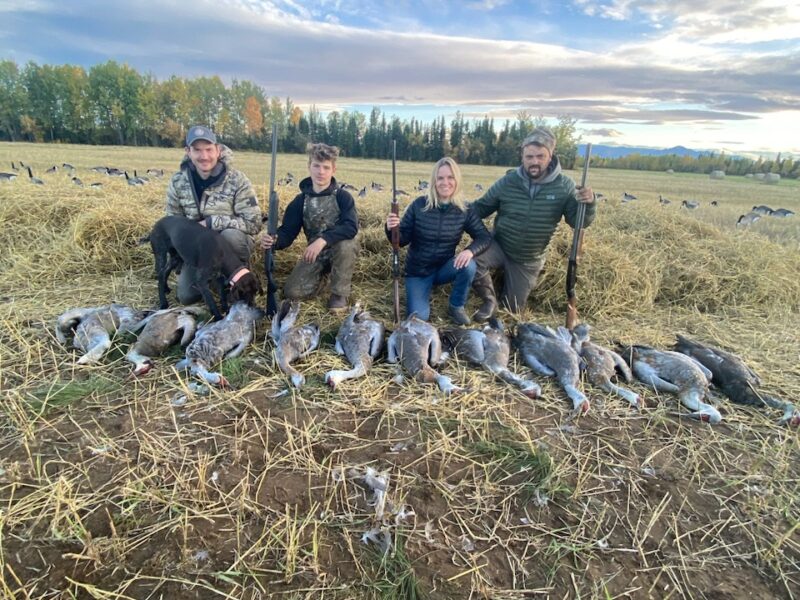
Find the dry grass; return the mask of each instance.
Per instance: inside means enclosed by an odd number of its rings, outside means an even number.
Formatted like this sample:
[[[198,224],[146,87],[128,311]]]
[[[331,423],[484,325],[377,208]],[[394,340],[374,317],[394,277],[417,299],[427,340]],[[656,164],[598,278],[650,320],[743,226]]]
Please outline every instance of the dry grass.
[[[0,274],[0,391],[3,395],[0,455],[0,590],[8,598],[486,598],[573,597],[698,598],[793,597],[800,594],[800,479],[797,433],[775,426],[777,415],[724,405],[724,424],[713,427],[676,418],[676,401],[639,388],[648,408],[631,414],[624,402],[589,389],[593,412],[574,423],[566,420],[569,402],[551,382],[543,382],[544,398],[534,401],[457,362],[444,369],[468,391],[451,399],[417,383],[392,383],[393,368],[379,362],[368,377],[329,391],[322,373],[345,364],[331,349],[338,322],[319,301],[305,304],[302,318],[321,323],[323,348],[302,363],[308,387],[287,392],[262,326],[249,352],[223,367],[235,390],[197,395],[166,356],[152,376],[131,382],[123,356],[130,340],[119,338],[101,366],[81,368],[52,335],[52,319],[67,308],[121,301],[145,308],[156,300],[149,249],[133,245],[162,212],[165,179],[139,189],[86,171],[97,163],[133,169],[174,168],[180,151],[0,144],[0,161],[30,161],[44,188],[20,180],[0,185]],[[734,229],[735,218],[755,203],[798,209],[795,181],[767,187],[750,180],[594,170],[589,180],[610,198],[587,235],[578,289],[581,318],[593,324],[598,341],[638,341],[666,347],[680,331],[739,352],[761,374],[766,386],[790,399],[800,397],[798,378],[800,286],[797,276],[798,220],[762,220],[748,232]],[[372,194],[359,202],[363,249],[355,279],[356,294],[378,317],[391,324],[389,257],[381,228],[390,194]],[[389,500],[416,514],[390,524],[395,547],[387,556],[359,538],[376,523],[369,490],[347,472],[367,466],[389,472]],[[554,325],[563,321],[564,260],[570,233],[560,229],[527,318]],[[338,177],[357,186],[390,181],[386,162],[341,160]],[[102,190],[79,189],[64,175],[44,176],[46,166],[66,161],[76,165],[83,180],[107,183]],[[263,155],[243,154],[239,162],[264,194],[267,159]],[[418,178],[429,178],[429,165],[401,164],[398,185],[410,192]],[[504,170],[466,166],[467,185],[488,184]],[[283,281],[298,254],[297,247],[278,255],[278,278]],[[279,171],[304,172],[303,156],[280,156]],[[694,213],[676,208],[682,198],[700,199],[704,205]],[[447,296],[436,293],[433,313],[443,315]],[[637,203],[620,205],[622,190],[641,196]],[[668,208],[658,206],[658,193],[674,199]],[[297,190],[283,189],[283,207]],[[719,198],[718,210],[704,204]]]

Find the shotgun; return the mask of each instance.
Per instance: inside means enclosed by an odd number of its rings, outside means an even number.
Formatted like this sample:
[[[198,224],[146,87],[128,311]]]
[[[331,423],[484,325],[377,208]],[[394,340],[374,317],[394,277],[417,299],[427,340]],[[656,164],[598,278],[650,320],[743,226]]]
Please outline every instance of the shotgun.
[[[267,232],[273,240],[273,246],[276,242],[276,239],[279,201],[275,186],[277,151],[277,124],[273,124],[272,131],[271,164]],[[272,247],[265,250],[264,261],[264,265],[267,281],[267,296],[266,313],[268,317],[272,317],[277,311],[277,305],[275,295],[277,288],[273,273],[274,259]]]
[[[393,293],[395,323],[399,325],[400,319],[400,293],[399,289],[400,269],[399,251],[400,247],[400,240],[399,225],[391,229],[392,257]],[[392,140],[392,197],[391,210],[392,214],[399,216],[399,204],[397,199],[396,172],[396,140]]]
[[[584,231],[583,227],[585,218],[586,204],[579,201],[574,227],[573,239],[569,258],[566,281],[567,302],[566,321],[566,327],[571,330],[577,323],[577,300],[575,290],[575,286],[577,278],[577,272],[578,260],[581,252]],[[585,152],[583,169],[580,187],[585,187],[587,178],[591,153],[591,143],[587,143]]]

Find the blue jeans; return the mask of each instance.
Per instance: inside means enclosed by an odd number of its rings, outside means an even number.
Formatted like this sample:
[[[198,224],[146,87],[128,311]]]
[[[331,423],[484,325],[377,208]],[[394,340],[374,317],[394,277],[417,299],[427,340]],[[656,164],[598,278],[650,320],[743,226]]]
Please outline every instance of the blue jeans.
[[[405,281],[407,305],[407,315],[414,313],[421,319],[427,321],[430,316],[430,297],[432,288],[453,281],[453,285],[449,299],[450,305],[457,307],[463,307],[466,303],[470,287],[476,272],[477,264],[472,259],[465,268],[459,269],[454,268],[454,257],[441,266],[433,273],[425,277],[406,277]]]

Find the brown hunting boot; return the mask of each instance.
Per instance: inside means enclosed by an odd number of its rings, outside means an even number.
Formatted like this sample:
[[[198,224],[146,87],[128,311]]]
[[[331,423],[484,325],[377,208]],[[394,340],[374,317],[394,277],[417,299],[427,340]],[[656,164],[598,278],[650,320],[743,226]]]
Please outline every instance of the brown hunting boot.
[[[347,297],[340,295],[332,293],[328,302],[327,307],[331,312],[337,312],[346,310],[348,307],[348,301]]]
[[[463,306],[457,307],[449,304],[448,313],[451,320],[456,324],[465,326],[470,324],[470,319]]]
[[[498,306],[493,284],[490,274],[487,273],[479,277],[476,277],[473,281],[472,286],[475,293],[483,302],[482,304],[472,317],[475,322],[484,322],[491,318],[496,311]]]

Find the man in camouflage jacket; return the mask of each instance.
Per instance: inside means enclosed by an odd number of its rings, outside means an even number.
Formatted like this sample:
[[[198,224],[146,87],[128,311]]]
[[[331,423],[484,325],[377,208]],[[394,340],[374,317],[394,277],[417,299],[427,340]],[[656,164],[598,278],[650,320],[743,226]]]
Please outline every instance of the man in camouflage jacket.
[[[186,155],[180,164],[180,171],[174,174],[168,184],[166,214],[186,217],[220,233],[230,245],[243,264],[247,265],[255,242],[255,235],[260,231],[262,224],[261,213],[254,190],[249,180],[243,173],[232,166],[232,152],[225,146],[217,143],[215,134],[206,126],[194,126],[189,129],[186,139]],[[177,295],[180,304],[190,304],[200,299],[200,294],[192,285],[192,268],[184,265],[178,280]]]

